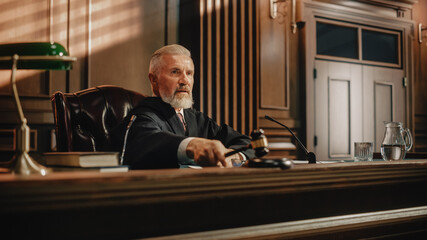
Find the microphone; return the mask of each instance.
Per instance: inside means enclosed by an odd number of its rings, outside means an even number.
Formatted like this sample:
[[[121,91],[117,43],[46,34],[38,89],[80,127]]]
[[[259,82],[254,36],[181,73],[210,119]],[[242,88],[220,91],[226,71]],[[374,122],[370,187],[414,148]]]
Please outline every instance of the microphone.
[[[297,141],[299,145],[303,148],[306,153],[306,161],[307,159],[309,163],[316,163],[316,157],[314,153],[313,152],[309,152],[306,148],[302,143],[295,135],[291,130],[290,128],[274,119],[267,115],[265,115],[265,118],[278,124],[286,128],[292,135]]]

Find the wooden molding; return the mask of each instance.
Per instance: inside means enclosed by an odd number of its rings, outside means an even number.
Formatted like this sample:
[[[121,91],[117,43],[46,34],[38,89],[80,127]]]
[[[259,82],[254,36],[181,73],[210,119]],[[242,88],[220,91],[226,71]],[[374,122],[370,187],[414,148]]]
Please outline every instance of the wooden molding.
[[[354,214],[307,220],[268,224],[257,226],[245,227],[229,229],[177,235],[165,237],[161,238],[164,240],[176,240],[181,239],[196,240],[212,239],[212,235],[217,239],[305,239],[309,238],[318,239],[326,239],[334,233],[342,239],[348,238],[349,239],[357,236],[353,231],[359,231],[358,237],[364,231],[365,233],[372,229],[378,229],[385,226],[395,226],[410,222],[414,225],[426,221],[427,215],[427,206],[418,207],[401,209],[360,214]],[[422,228],[417,229],[406,232],[409,236],[415,233],[424,234]],[[389,234],[384,234],[384,237],[391,237],[390,231]],[[401,233],[395,235],[403,238],[404,235]]]
[[[426,208],[427,195],[420,191],[427,183],[427,160],[386,161],[352,163],[308,164],[295,165],[291,170],[238,168],[223,169],[219,168],[152,170],[141,170],[124,173],[69,172],[55,173],[45,176],[30,176],[23,178],[19,175],[5,174],[0,175],[0,217],[7,220],[2,227],[6,229],[16,229],[21,226],[29,231],[7,231],[16,234],[14,238],[23,238],[34,229],[42,230],[44,238],[53,239],[63,236],[75,238],[138,238],[235,228],[244,237],[245,232],[238,228],[258,225],[259,231],[269,229],[265,234],[298,234],[297,223],[306,223],[308,227],[305,233],[320,234],[327,232],[331,234],[340,234],[339,222],[343,223],[344,229],[358,231],[357,234],[381,234],[388,233],[384,230],[377,232],[364,229],[376,224],[383,225],[395,221],[393,228],[402,231],[405,220],[417,220],[419,216],[425,223],[427,219]],[[280,225],[266,225],[275,222]],[[364,196],[355,200],[355,196]]]
[[[403,8],[412,9],[412,5],[413,5],[419,1],[417,0],[396,0],[392,1],[386,0],[355,0],[361,2],[375,5],[390,8]]]

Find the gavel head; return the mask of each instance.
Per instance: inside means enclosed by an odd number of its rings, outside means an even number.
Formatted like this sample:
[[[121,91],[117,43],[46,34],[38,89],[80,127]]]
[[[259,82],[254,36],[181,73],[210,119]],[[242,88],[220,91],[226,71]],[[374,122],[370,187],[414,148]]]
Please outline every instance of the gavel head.
[[[257,157],[261,157],[266,155],[269,151],[267,147],[268,145],[267,139],[265,135],[264,136],[264,131],[261,129],[257,130],[253,130],[251,134],[252,141],[251,142],[251,146],[255,151],[256,158]]]

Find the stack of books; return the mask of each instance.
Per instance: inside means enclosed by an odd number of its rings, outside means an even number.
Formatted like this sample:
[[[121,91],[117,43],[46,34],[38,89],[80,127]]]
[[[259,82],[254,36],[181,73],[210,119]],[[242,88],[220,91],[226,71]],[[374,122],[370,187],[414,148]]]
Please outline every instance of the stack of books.
[[[128,166],[119,164],[119,152],[50,152],[48,153],[44,153],[43,155],[46,165],[53,167],[54,171],[61,171],[84,170],[90,170],[102,172],[128,172]]]

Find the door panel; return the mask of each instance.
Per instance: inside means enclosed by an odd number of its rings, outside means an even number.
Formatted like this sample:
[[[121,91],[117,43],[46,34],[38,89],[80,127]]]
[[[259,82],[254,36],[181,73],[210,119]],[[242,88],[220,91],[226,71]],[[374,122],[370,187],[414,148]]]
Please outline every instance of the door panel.
[[[374,150],[379,151],[382,142],[382,138],[384,134],[384,121],[392,121],[393,117],[393,88],[391,84],[375,83],[374,89],[375,89],[374,103],[375,109],[374,119],[375,127],[375,145]]]
[[[349,157],[351,153],[350,144],[351,137],[350,126],[350,115],[351,117],[350,108],[350,80],[330,79],[329,82],[329,106],[328,110],[329,116],[328,115],[329,123],[329,157]]]
[[[314,89],[315,95],[314,99],[315,113],[314,121],[315,125],[315,134],[318,140],[314,150],[319,160],[338,159],[349,159],[352,157],[353,147],[352,147],[354,139],[362,139],[362,126],[363,122],[362,113],[362,100],[361,93],[362,89],[361,70],[361,65],[355,64],[316,60],[315,65],[317,72],[317,77],[314,83]]]

